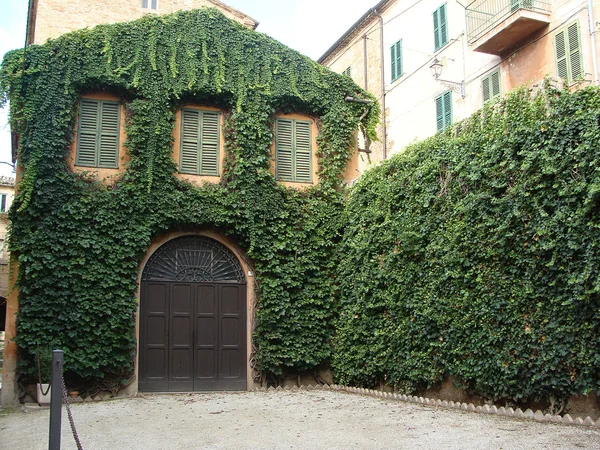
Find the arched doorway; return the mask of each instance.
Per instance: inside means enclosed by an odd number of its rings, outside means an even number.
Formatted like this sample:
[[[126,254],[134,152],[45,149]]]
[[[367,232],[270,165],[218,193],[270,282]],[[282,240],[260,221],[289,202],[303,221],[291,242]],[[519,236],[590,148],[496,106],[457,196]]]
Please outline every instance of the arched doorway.
[[[161,246],[149,259],[142,273],[140,305],[140,342],[139,391],[178,392],[216,390],[246,390],[246,282],[240,262],[225,246],[213,239],[203,236],[184,236],[173,239]]]

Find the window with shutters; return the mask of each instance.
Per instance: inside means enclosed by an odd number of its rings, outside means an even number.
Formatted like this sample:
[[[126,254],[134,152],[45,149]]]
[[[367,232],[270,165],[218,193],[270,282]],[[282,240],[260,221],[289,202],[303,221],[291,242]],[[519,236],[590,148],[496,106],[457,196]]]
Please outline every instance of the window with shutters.
[[[7,204],[7,194],[0,194],[0,213],[4,213],[7,212],[8,209]]]
[[[151,9],[156,10],[158,7],[158,0],[142,0],[142,7],[146,9]]]
[[[77,144],[75,163],[76,166],[107,168],[118,168],[120,121],[120,103],[115,101],[84,98],[80,101],[78,125]]]
[[[436,113],[437,131],[442,132],[452,124],[452,91],[447,91],[435,99],[436,107]]]
[[[275,176],[278,181],[284,181],[304,183],[312,183],[312,122],[292,119],[277,118],[276,122],[275,139]]]
[[[213,176],[219,176],[220,117],[219,111],[213,111],[183,108],[181,112],[181,127],[179,173]]]
[[[482,79],[482,85],[483,99],[484,103],[489,101],[493,101],[499,98],[501,94],[500,89],[500,70],[494,72],[486,77]]]
[[[446,3],[437,9],[433,14],[434,34],[434,51],[437,51],[443,47],[448,44],[448,27],[447,20]]]
[[[554,41],[557,75],[566,80],[570,84],[583,77],[584,73],[583,66],[583,58],[581,49],[580,28],[577,20],[557,32],[554,37]]]
[[[391,82],[395,81],[403,75],[402,56],[402,40],[400,40],[391,46]]]

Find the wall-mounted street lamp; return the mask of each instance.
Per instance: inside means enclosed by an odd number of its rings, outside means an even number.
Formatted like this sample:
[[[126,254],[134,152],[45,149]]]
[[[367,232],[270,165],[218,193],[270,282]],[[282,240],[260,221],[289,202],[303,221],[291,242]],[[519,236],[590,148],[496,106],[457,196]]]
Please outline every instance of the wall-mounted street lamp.
[[[443,64],[436,58],[431,62],[430,69],[434,78],[443,85],[450,88],[454,91],[461,94],[461,98],[465,98],[465,88],[464,81],[456,82],[445,80],[439,78],[442,73],[443,68]]]

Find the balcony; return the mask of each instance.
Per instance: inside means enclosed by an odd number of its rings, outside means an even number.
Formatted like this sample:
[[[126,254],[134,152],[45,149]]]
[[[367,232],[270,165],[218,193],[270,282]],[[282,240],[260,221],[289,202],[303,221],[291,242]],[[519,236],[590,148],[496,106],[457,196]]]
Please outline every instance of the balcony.
[[[523,42],[535,32],[548,26],[550,22],[551,6],[551,0],[540,1],[536,0],[475,0],[466,7],[467,37],[468,41],[475,51],[497,55],[501,54]]]

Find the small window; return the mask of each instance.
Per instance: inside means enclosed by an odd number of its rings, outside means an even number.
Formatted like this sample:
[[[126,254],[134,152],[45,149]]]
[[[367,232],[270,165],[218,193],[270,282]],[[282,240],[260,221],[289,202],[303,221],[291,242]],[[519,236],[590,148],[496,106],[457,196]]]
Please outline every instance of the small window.
[[[392,82],[396,80],[401,77],[403,73],[402,60],[402,40],[400,40],[391,46],[391,78]]]
[[[452,91],[447,91],[435,99],[436,105],[436,111],[437,131],[442,132],[452,124]]]
[[[500,72],[499,70],[482,79],[483,102],[493,101],[500,97]]]
[[[554,38],[557,75],[566,80],[570,84],[584,75],[581,46],[579,22],[575,21],[566,27],[560,30],[556,33]]]
[[[148,9],[157,10],[158,2],[158,0],[142,0],[142,7],[146,9]]]
[[[447,24],[446,3],[440,7],[433,13],[434,32],[434,51],[437,51],[443,47],[448,44],[448,28]]]
[[[118,168],[119,137],[120,125],[120,106],[119,102],[84,98],[80,101],[76,156],[75,166],[110,168]]]
[[[182,115],[180,159],[180,166],[179,171],[183,173],[200,175],[215,176],[219,176],[219,148],[220,126],[220,113],[215,111],[208,111],[193,109],[182,109]]]
[[[4,213],[7,212],[7,194],[0,194],[0,213]]]
[[[343,75],[351,78],[351,66],[349,66],[349,67],[345,69],[342,73]]]
[[[277,180],[284,181],[308,183],[312,183],[312,123],[309,121],[303,121],[288,119],[277,119],[276,122],[275,171]]]

